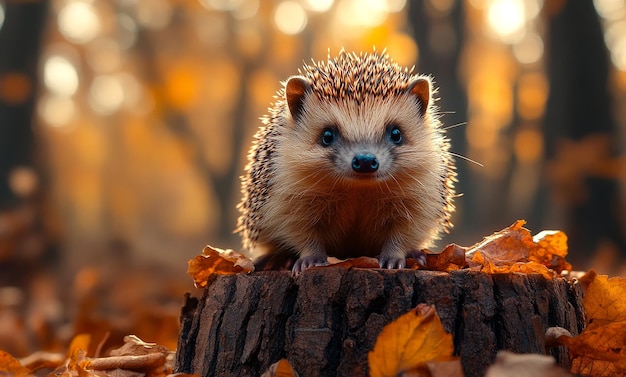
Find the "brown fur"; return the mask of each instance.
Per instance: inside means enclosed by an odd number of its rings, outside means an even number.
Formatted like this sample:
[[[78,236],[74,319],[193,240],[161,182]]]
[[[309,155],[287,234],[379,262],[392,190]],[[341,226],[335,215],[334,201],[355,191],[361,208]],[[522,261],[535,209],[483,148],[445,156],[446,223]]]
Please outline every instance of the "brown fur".
[[[298,258],[294,268],[296,272],[325,261],[327,255],[342,258],[377,255],[382,267],[401,268],[408,252],[430,246],[450,225],[455,171],[449,148],[433,103],[433,93],[429,79],[401,68],[385,54],[351,54],[343,52],[336,58],[305,66],[300,76],[289,79],[255,137],[242,183],[243,199],[239,206],[241,213],[238,230],[242,233],[244,248],[255,258],[277,255],[291,255]],[[375,173],[355,173],[350,165],[355,153],[374,153],[380,166]],[[321,145],[321,136],[328,126],[337,130],[337,141],[331,146]],[[397,125],[402,133],[402,144],[394,145],[387,136],[391,125]]]

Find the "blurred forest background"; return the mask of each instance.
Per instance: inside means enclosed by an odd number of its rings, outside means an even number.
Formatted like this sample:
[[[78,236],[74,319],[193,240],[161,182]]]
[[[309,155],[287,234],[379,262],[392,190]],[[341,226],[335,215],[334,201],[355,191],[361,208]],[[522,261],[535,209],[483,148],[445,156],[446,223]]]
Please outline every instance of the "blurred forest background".
[[[341,50],[368,51],[385,49],[397,62],[434,76],[446,125],[460,125],[449,130],[454,152],[483,163],[483,167],[458,159],[460,198],[456,201],[455,228],[438,246],[451,242],[467,246],[523,217],[535,233],[543,229],[562,229],[569,235],[570,257],[575,269],[594,267],[603,272],[625,275],[626,235],[626,3],[622,0],[408,0],[0,0],[0,348],[21,357],[39,349],[58,350],[77,332],[93,333],[95,344],[110,330],[110,343],[130,332],[175,349],[178,317],[183,292],[194,289],[185,274],[187,261],[207,244],[238,250],[239,238],[231,233],[236,223],[239,186],[247,148],[280,83],[311,59],[323,59]]]

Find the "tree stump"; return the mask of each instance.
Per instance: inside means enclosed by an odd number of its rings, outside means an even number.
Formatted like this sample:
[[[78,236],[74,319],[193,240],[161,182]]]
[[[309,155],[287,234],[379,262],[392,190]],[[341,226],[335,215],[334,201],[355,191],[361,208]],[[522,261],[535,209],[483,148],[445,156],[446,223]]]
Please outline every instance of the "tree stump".
[[[486,369],[493,361],[498,350],[504,349],[519,353],[545,353],[545,332],[548,327],[561,326],[576,335],[585,327],[580,285],[568,283],[564,278],[548,279],[542,276],[511,273],[494,275],[464,270],[449,273],[418,270],[320,268],[307,270],[294,279],[289,271],[272,271],[216,277],[206,289],[201,299],[187,297],[181,316],[181,329],[176,358],[176,371],[209,376],[259,376],[281,358],[286,358],[300,376],[368,376],[368,352],[372,350],[379,334],[384,326],[420,303],[434,304],[445,329],[454,335],[455,355],[460,356],[466,377],[483,376]],[[570,358],[563,348],[555,348],[550,351],[559,364],[567,366]]]

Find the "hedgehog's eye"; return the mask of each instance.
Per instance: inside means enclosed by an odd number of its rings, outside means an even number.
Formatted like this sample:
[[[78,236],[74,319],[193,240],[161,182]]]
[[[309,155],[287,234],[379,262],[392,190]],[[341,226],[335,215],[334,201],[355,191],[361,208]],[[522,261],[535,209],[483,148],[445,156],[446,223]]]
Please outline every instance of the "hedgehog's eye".
[[[331,128],[325,128],[323,131],[321,139],[321,144],[325,147],[327,147],[333,144],[337,137],[337,132]]]
[[[397,145],[401,144],[403,140],[403,136],[401,131],[398,126],[394,125],[393,125],[389,127],[388,128],[388,137],[391,142]]]

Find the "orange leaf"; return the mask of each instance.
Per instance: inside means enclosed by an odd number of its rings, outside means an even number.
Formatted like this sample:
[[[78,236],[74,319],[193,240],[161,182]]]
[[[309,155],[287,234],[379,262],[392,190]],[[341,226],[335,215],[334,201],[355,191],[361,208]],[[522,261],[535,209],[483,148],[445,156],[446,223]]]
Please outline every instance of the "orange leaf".
[[[510,226],[485,238],[484,240],[469,248],[466,254],[470,268],[490,273],[507,273],[512,272],[539,273],[549,278],[555,276],[549,269],[559,272],[571,269],[571,265],[565,261],[564,257],[567,253],[567,236],[561,231],[543,231],[533,238],[528,230],[523,227],[525,220],[519,220]]]
[[[30,376],[30,371],[26,368],[16,359],[8,353],[0,350],[0,376],[14,376],[19,377],[26,376]]]
[[[206,246],[203,250],[203,254],[195,257],[188,262],[188,268],[187,272],[192,278],[196,287],[203,288],[207,286],[209,277],[215,274],[222,275],[232,275],[242,273],[248,273],[254,271],[254,266],[252,261],[248,258],[241,254],[229,249],[227,250]]]
[[[578,336],[574,338],[567,336],[562,336],[557,339],[560,343],[567,346],[573,357],[571,371],[576,374],[589,375],[599,377],[613,377],[626,375],[626,322],[618,322],[616,323],[611,323],[591,329],[587,328]]]
[[[610,279],[605,275],[595,275],[594,279],[589,285],[587,290],[583,298],[583,305],[585,309],[588,324],[587,329],[590,329],[610,323],[619,322],[626,322],[626,286],[626,278],[621,278],[615,277]]]
[[[426,258],[426,267],[428,270],[449,272],[453,270],[457,270],[467,266],[467,262],[465,253],[467,249],[455,244],[449,244],[439,253],[433,253],[428,250],[424,250]]]
[[[377,339],[374,349],[367,355],[371,377],[395,376],[407,371],[417,369],[429,362],[450,360],[453,350],[453,344],[452,335],[445,331],[433,305],[420,304],[413,310],[403,315],[391,323],[384,327]]]
[[[265,373],[260,377],[298,377],[298,375],[293,369],[289,362],[285,359],[282,359],[277,362],[271,365]]]

